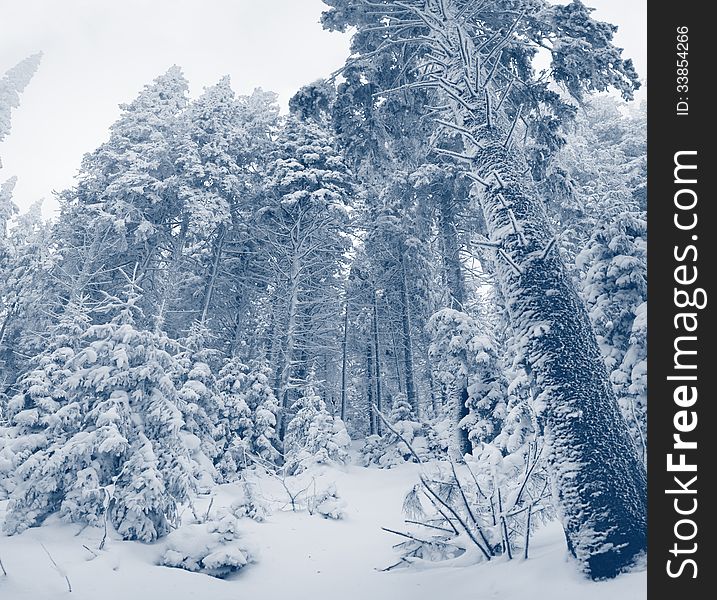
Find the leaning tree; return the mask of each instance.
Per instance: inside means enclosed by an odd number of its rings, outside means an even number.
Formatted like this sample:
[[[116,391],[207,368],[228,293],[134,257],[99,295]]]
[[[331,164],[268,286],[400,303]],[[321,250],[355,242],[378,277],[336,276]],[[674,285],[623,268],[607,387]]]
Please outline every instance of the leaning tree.
[[[632,65],[611,42],[616,27],[590,19],[590,10],[577,0],[563,7],[539,0],[324,0],[331,8],[322,17],[325,27],[342,30],[352,25],[356,30],[349,64],[393,61],[394,85],[376,90],[376,98],[429,90],[426,113],[438,127],[439,134],[433,137],[434,152],[463,164],[474,185],[485,222],[485,248],[494,254],[495,275],[533,387],[535,402],[549,445],[548,466],[569,549],[591,578],[614,577],[646,549],[646,477],[609,382],[588,315],[561,258],[547,216],[539,185],[550,158],[562,144],[561,125],[572,117],[583,94],[615,88],[627,99],[639,84]],[[546,69],[536,73],[535,64],[546,63]]]

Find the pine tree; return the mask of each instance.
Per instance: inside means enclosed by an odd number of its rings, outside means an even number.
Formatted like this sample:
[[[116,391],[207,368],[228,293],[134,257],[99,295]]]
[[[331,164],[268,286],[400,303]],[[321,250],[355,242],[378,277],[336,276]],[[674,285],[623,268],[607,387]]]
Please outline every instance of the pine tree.
[[[460,460],[472,451],[473,446],[494,438],[497,434],[505,414],[506,390],[495,346],[488,336],[482,335],[475,320],[467,314],[451,309],[441,309],[432,316],[428,325],[433,340],[429,351],[433,359],[438,379],[452,394],[451,412],[455,415],[451,421],[454,429],[450,447],[454,458]]]
[[[209,348],[210,334],[204,325],[195,321],[186,336],[178,342],[183,349],[175,356],[180,370],[172,376],[178,388],[177,396],[184,423],[184,428],[192,437],[193,459],[201,468],[196,477],[207,479],[207,484],[211,484],[216,475],[214,466],[218,461],[222,452],[220,428],[221,408],[217,396],[217,382],[212,365],[218,360],[218,353]]]
[[[175,265],[186,236],[186,223],[181,222],[182,204],[177,175],[177,142],[181,128],[180,114],[186,105],[187,83],[178,67],[173,67],[144,88],[132,103],[121,105],[122,115],[111,127],[109,140],[84,158],[76,187],[63,193],[61,214],[57,226],[56,236],[61,246],[61,274],[69,289],[68,294],[83,293],[102,296],[97,290],[100,280],[104,292],[118,295],[125,282],[118,269],[136,264],[145,291],[143,301],[155,321],[161,326],[165,318],[169,282],[167,276]]]
[[[8,232],[8,223],[18,211],[17,206],[13,203],[12,198],[13,191],[17,181],[17,177],[12,177],[0,186],[0,268],[6,259],[8,251],[6,247]]]
[[[345,0],[325,0],[332,8],[322,17],[326,26],[343,30],[349,25],[357,26],[351,62],[367,60],[374,64],[395,56],[379,50],[407,43],[415,52],[399,67],[404,75],[389,87],[408,90],[412,87],[431,88],[443,122],[462,135],[461,152],[438,143],[437,152],[467,164],[478,195],[488,241],[496,253],[495,274],[529,369],[551,446],[549,469],[569,547],[588,576],[597,579],[614,577],[646,549],[645,473],[616,402],[585,307],[558,253],[554,251],[555,241],[534,181],[542,179],[551,155],[564,143],[558,126],[575,114],[575,107],[534,77],[531,61],[538,48],[550,48],[552,79],[579,101],[585,93],[615,88],[628,99],[638,84],[634,68],[611,43],[615,27],[591,20],[589,10],[580,2],[559,6],[519,2],[509,11],[492,11],[483,5],[464,20],[466,5],[463,0],[449,0],[406,8],[399,2],[387,2],[376,9],[359,10]],[[527,82],[529,90],[510,84],[517,78]],[[520,142],[521,134],[534,145],[532,149]],[[523,9],[540,18],[524,18]],[[444,56],[435,68],[434,56]]]
[[[241,107],[231,88],[229,78],[225,77],[216,84],[206,89],[200,97],[190,103],[182,115],[176,164],[178,168],[179,186],[179,197],[182,203],[181,219],[186,229],[186,239],[174,270],[172,286],[179,287],[169,303],[178,310],[171,320],[175,329],[186,327],[186,315],[190,315],[204,326],[211,316],[210,309],[221,276],[222,258],[231,235],[231,226],[240,213],[242,198],[250,190],[240,156],[244,152]]]
[[[646,355],[645,314],[647,290],[647,269],[646,258],[647,226],[645,213],[622,213],[613,221],[601,226],[594,232],[583,251],[577,256],[576,265],[586,273],[582,283],[583,293],[588,305],[590,317],[596,332],[604,360],[623,412],[628,422],[635,442],[645,460],[646,445]]]
[[[39,524],[51,513],[59,510],[66,518],[94,525],[108,507],[111,522],[125,537],[151,541],[167,531],[167,524],[174,523],[178,503],[184,502],[194,485],[192,464],[182,431],[184,426],[172,374],[178,371],[173,345],[161,332],[139,329],[137,323],[142,321],[141,290],[134,279],[128,278],[122,298],[111,297],[103,307],[110,319],[107,323],[90,325],[83,334],[81,346],[64,364],[70,371],[61,387],[63,398],[52,398],[59,406],[46,421],[52,427],[47,446],[31,454],[17,469],[18,482],[12,498],[4,528],[11,534]],[[97,483],[102,493],[85,494],[88,483]]]
[[[291,406],[288,395],[292,376],[299,369],[306,373],[313,349],[307,347],[302,360],[297,351],[299,341],[311,346],[321,339],[311,335],[318,324],[325,331],[326,322],[319,321],[339,313],[325,308],[336,302],[334,291],[350,241],[346,230],[351,214],[350,201],[354,192],[352,175],[339,153],[325,122],[310,119],[302,120],[298,115],[290,115],[280,133],[267,176],[265,204],[258,210],[254,226],[259,234],[258,242],[270,268],[276,315],[274,347],[276,351],[276,393],[284,412]],[[279,425],[280,436],[286,423],[283,417]]]
[[[0,80],[0,141],[4,140],[7,135],[9,135],[11,127],[11,111],[19,107],[19,97],[30,82],[36,71],[40,63],[42,57],[42,53],[38,53],[28,57],[6,72]],[[3,165],[0,161],[0,167]]]
[[[61,305],[58,301],[59,292],[57,284],[50,276],[57,262],[50,225],[42,218],[41,203],[37,201],[26,212],[17,216],[6,240],[6,251],[3,276],[0,280],[0,363],[2,370],[0,381],[4,380],[7,387],[11,386],[17,377],[29,368],[28,360],[42,352],[48,345],[43,332],[55,325],[49,315],[61,313]]]
[[[114,494],[109,507],[109,516],[124,539],[134,539],[150,542],[170,532],[177,520],[175,500],[168,491],[159,468],[159,463],[152,445],[145,435],[140,433],[131,451],[125,468],[120,473],[115,482]]]
[[[344,464],[347,460],[350,440],[343,423],[340,419],[329,414],[323,401],[316,391],[314,382],[310,381],[304,389],[302,396],[297,400],[292,408],[296,413],[289,423],[284,441],[284,446],[288,472],[294,474],[302,471],[312,463],[324,464],[329,463]]]
[[[251,450],[264,460],[277,465],[280,460],[280,454],[277,448],[280,446],[277,429],[280,406],[270,384],[271,369],[260,360],[252,362],[246,380],[246,390],[245,401],[250,411],[253,424],[251,429],[250,446]]]
[[[218,463],[218,468],[223,479],[230,481],[236,479],[241,470],[247,466],[249,461],[246,455],[246,451],[253,451],[251,440],[253,429],[252,412],[247,403],[248,389],[247,383],[249,378],[248,369],[238,358],[234,357],[226,361],[219,373],[216,386],[216,399],[219,411],[218,430],[218,440],[220,444],[221,453]]]

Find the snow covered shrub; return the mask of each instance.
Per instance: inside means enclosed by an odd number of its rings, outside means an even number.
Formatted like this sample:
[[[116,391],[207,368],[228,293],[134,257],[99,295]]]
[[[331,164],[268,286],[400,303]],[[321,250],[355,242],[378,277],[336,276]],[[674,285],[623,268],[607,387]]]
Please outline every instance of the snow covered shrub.
[[[255,483],[250,481],[242,481],[238,495],[232,503],[229,510],[237,518],[247,517],[258,522],[263,522],[271,511],[269,505],[262,497],[259,492]]]
[[[198,443],[191,443],[190,451],[198,468],[196,475],[198,480],[217,479],[217,474],[214,464],[218,462],[222,451],[220,436],[220,407],[216,395],[217,382],[211,364],[216,355],[215,351],[207,348],[209,333],[204,325],[194,322],[186,337],[179,342],[183,350],[177,354],[176,359],[179,371],[172,374],[178,388],[177,398],[184,422],[184,432],[195,437]]]
[[[344,509],[347,503],[340,498],[337,492],[335,484],[332,483],[324,489],[317,492],[307,500],[307,509],[310,514],[317,514],[327,519],[339,520],[345,517]]]
[[[312,464],[346,464],[351,440],[341,419],[330,414],[322,398],[315,393],[313,386],[309,385],[304,394],[292,407],[297,412],[289,423],[284,441],[287,474],[298,474]]]
[[[430,473],[422,474],[420,483],[410,490],[404,501],[404,511],[411,520],[419,523],[398,547],[402,554],[402,564],[406,560],[447,560],[468,551],[484,561],[503,554],[511,558],[519,554],[528,557],[530,535],[538,525],[555,517],[543,453],[544,442],[536,427],[535,414],[527,401],[514,397],[515,405],[510,407],[502,428],[496,437],[467,456],[463,465],[441,462],[435,464]]]
[[[219,518],[200,524],[185,525],[170,533],[167,538],[167,548],[160,562],[164,566],[178,568],[193,572],[203,573],[218,578],[225,578],[253,561],[251,554],[246,548],[239,544],[239,524],[236,518],[229,513]]]
[[[482,335],[475,319],[468,314],[452,309],[444,308],[433,314],[426,326],[433,340],[428,351],[435,363],[436,378],[446,389],[450,399],[450,409],[453,432],[450,445],[452,454],[457,460],[462,460],[463,455],[469,454],[474,446],[486,439],[490,439],[496,435],[502,419],[505,415],[505,382],[502,376],[495,345],[489,336]]]
[[[408,402],[404,393],[400,393],[395,395],[388,418],[391,423],[397,423],[403,421],[416,421],[415,415],[412,407],[409,402]]]
[[[280,444],[276,430],[277,424],[277,415],[280,409],[279,403],[270,384],[271,370],[263,361],[255,361],[250,364],[246,382],[246,392],[245,401],[251,412],[253,425],[250,432],[250,450],[264,460],[274,464],[279,463],[281,455],[277,449]]]
[[[76,350],[68,346],[61,367],[63,375],[53,388],[38,387],[33,376],[13,400],[13,419],[21,440],[29,435],[46,437],[44,442],[30,445],[38,448],[31,453],[25,452],[15,471],[15,483],[4,526],[10,534],[39,524],[50,514],[59,510],[63,518],[96,525],[107,506],[111,522],[125,538],[149,541],[167,533],[176,519],[177,504],[184,502],[195,485],[194,476],[196,469],[182,434],[186,432],[172,375],[178,371],[172,342],[162,333],[139,328],[141,292],[134,282],[129,282],[122,298],[112,298],[102,307],[109,317],[108,323],[89,326],[79,338]]]
[[[123,471],[116,480],[114,493],[110,502],[109,513],[110,520],[124,539],[134,539],[146,542],[150,542],[169,533],[176,522],[176,504],[165,488],[163,479],[158,470],[157,459],[148,439],[139,439],[139,446],[134,448],[132,454]]]
[[[396,394],[391,412],[388,419],[394,431],[384,427],[385,432],[382,436],[375,435],[366,437],[365,443],[360,452],[364,466],[375,464],[382,468],[388,468],[408,462],[417,461],[412,451],[413,449],[421,460],[429,460],[433,458],[445,457],[448,444],[446,432],[446,422],[438,422],[436,427],[426,422],[421,422],[416,419],[411,406],[406,400],[404,394]],[[411,449],[406,443],[410,444]]]
[[[236,479],[241,471],[247,464],[246,452],[250,450],[250,442],[253,426],[251,411],[246,401],[246,387],[248,367],[240,361],[236,356],[226,362],[220,371],[216,384],[216,399],[219,416],[217,431],[218,443],[220,447],[220,454],[217,466],[221,481],[232,481]]]

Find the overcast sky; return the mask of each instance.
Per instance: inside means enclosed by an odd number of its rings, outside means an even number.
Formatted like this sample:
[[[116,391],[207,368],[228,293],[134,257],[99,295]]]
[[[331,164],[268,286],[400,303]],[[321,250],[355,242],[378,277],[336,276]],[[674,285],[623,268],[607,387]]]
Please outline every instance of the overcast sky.
[[[191,96],[196,97],[202,89],[229,73],[236,93],[248,93],[257,86],[277,92],[283,105],[300,86],[326,75],[342,65],[348,53],[349,36],[323,31],[318,21],[324,5],[317,0],[0,0],[0,74],[27,56],[40,50],[45,53],[38,72],[23,94],[20,108],[13,113],[11,135],[0,146],[3,165],[0,181],[17,174],[19,180],[13,197],[22,210],[40,198],[44,198],[44,212],[49,216],[57,206],[51,192],[71,186],[83,154],[92,150],[106,139],[108,128],[119,114],[118,103],[130,101],[145,84],[174,64],[180,65],[189,81]],[[586,4],[597,7],[593,17],[619,25],[616,42],[635,63],[641,78],[646,75],[646,0],[585,0]]]

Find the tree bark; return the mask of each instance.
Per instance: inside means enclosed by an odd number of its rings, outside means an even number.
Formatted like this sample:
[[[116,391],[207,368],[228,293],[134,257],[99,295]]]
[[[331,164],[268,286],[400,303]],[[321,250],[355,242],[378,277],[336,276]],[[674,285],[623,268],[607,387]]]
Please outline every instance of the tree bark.
[[[367,386],[368,415],[369,417],[369,434],[374,436],[377,432],[376,423],[377,425],[377,416],[372,408],[374,404],[373,399],[373,351],[371,342],[369,341],[366,347],[366,364]]]
[[[347,376],[347,355],[348,335],[349,313],[349,303],[347,298],[345,303],[343,328],[342,351],[341,382],[340,418],[344,422],[346,418],[347,398],[347,388],[346,384]]]
[[[549,446],[548,465],[569,547],[593,579],[614,577],[646,548],[646,475],[614,396],[587,312],[560,257],[549,229],[547,216],[532,182],[523,176],[526,166],[522,153],[505,148],[503,135],[494,127],[481,130],[482,148],[476,148],[476,174],[490,186],[481,186],[480,201],[491,243],[499,245],[495,261],[496,274],[516,337],[520,342],[538,394],[536,402]]]
[[[465,280],[460,255],[460,248],[455,221],[454,211],[450,205],[452,198],[446,194],[439,205],[439,223],[443,244],[443,262],[453,309],[464,311],[466,296]],[[461,421],[469,414],[468,401],[468,379],[464,377],[455,381],[455,389],[451,397],[453,403],[452,412],[453,420],[452,453],[456,460],[463,461],[463,456],[471,452],[472,448],[467,429],[460,426]],[[464,349],[457,358],[467,367],[469,361]]]
[[[407,400],[414,412],[416,418],[420,418],[420,408],[415,388],[413,357],[413,350],[409,299],[408,295],[405,265],[402,255],[399,255],[399,266],[401,273],[400,288],[401,296],[402,324],[404,355],[404,373],[406,394]]]
[[[220,225],[215,244],[214,254],[209,279],[206,285],[203,302],[202,310],[200,318],[200,324],[205,325],[206,321],[220,267],[223,248],[226,230],[224,225]]]
[[[378,320],[378,313],[376,295],[376,291],[373,294],[373,336],[375,359],[374,363],[375,371],[375,389],[376,391],[375,404],[380,412],[383,410],[382,401],[381,376],[380,346]],[[382,435],[383,426],[381,420],[376,417],[376,434]]]
[[[289,286],[289,302],[287,310],[287,318],[285,340],[285,347],[283,353],[282,369],[280,373],[277,397],[281,405],[278,428],[279,438],[283,440],[283,436],[286,429],[286,413],[288,409],[288,395],[289,381],[293,364],[296,335],[300,280],[299,282],[300,268],[298,253],[294,253],[290,269]]]

